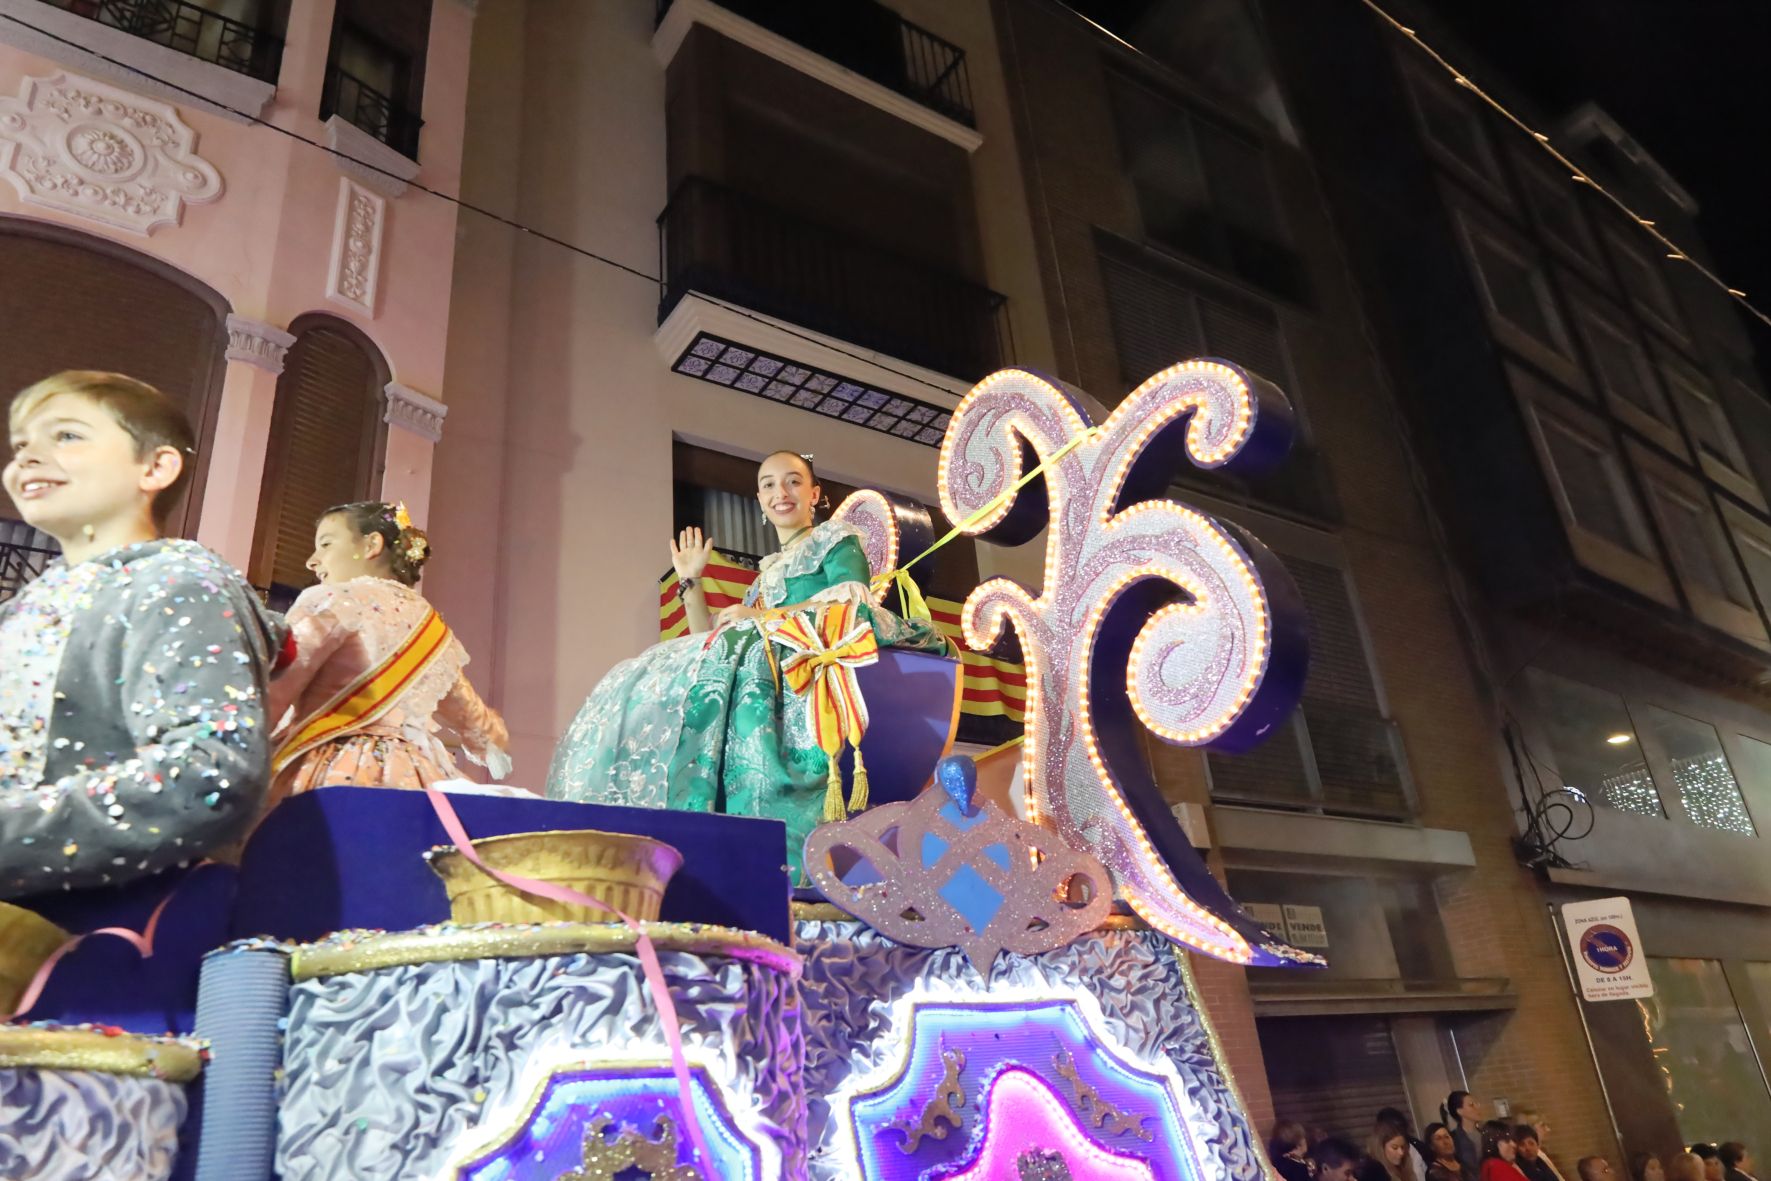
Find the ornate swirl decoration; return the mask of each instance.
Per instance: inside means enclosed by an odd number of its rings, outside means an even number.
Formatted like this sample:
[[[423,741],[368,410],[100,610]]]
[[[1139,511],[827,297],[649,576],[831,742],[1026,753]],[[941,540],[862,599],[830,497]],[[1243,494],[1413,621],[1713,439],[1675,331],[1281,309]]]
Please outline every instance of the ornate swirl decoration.
[[[1243,751],[1263,739],[1297,704],[1307,658],[1303,616],[1295,586],[1276,558],[1245,532],[1161,496],[1184,463],[1249,472],[1278,463],[1289,447],[1293,418],[1284,396],[1273,385],[1225,361],[1195,360],[1163,370],[1131,393],[1097,428],[1082,393],[1023,370],[1004,370],[974,386],[955,411],[940,452],[938,482],[943,512],[963,523],[1009,491],[1025,471],[1088,432],[1038,480],[994,508],[967,531],[997,543],[1021,544],[1046,530],[1043,590],[1037,593],[1007,578],[989,579],[968,597],[961,620],[968,645],[987,649],[1011,625],[1021,640],[1028,673],[1026,769],[1029,805],[1038,818],[1101,859],[1136,912],[1168,937],[1224,959],[1269,965],[1314,959],[1279,942],[1241,911],[1211,876],[1178,825],[1153,780],[1133,718],[1169,743]]]

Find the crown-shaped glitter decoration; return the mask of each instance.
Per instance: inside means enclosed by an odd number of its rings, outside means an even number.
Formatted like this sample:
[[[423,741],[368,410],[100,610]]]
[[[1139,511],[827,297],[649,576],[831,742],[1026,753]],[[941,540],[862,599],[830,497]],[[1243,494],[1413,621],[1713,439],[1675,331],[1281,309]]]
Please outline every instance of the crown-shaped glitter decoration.
[[[694,1164],[678,1164],[678,1133],[674,1120],[660,1114],[655,1127],[656,1141],[630,1126],[622,1126],[613,1141],[606,1136],[613,1121],[607,1113],[599,1113],[590,1120],[585,1132],[581,1167],[560,1175],[556,1181],[630,1181],[636,1170],[651,1181],[709,1181]]]

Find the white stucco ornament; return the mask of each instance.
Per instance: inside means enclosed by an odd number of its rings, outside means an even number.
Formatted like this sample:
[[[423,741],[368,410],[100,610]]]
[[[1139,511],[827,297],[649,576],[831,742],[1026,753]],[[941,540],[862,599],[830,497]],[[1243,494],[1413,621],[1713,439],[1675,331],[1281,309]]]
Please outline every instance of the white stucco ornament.
[[[184,204],[214,201],[223,193],[218,170],[195,153],[196,133],[181,120],[175,107],[78,75],[60,72],[46,77],[25,79],[17,98],[0,98],[0,174],[15,187],[22,201],[146,235],[162,224],[179,224]]]

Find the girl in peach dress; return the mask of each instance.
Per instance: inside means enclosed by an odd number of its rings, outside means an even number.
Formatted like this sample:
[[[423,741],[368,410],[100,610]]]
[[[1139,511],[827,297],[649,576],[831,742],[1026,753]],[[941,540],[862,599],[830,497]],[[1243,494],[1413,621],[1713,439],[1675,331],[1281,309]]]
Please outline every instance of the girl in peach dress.
[[[349,785],[419,789],[460,776],[443,738],[455,739],[470,760],[486,767],[497,781],[509,774],[506,726],[482,701],[461,671],[470,658],[428,602],[413,587],[431,551],[427,537],[411,525],[402,506],[362,502],[332,508],[317,521],[314,552],[306,564],[321,582],[301,594],[287,616],[297,648],[292,664],[270,685],[270,717],[275,719],[272,802],[322,786]]]

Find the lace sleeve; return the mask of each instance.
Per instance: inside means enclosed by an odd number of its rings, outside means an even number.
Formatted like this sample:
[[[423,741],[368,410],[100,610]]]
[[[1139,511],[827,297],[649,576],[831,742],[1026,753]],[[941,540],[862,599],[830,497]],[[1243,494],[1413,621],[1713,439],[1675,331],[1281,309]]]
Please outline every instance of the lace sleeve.
[[[461,736],[464,752],[470,760],[487,768],[495,780],[502,781],[510,773],[511,763],[505,749],[509,741],[508,729],[498,712],[485,704],[464,674],[458,674],[455,684],[437,707],[437,720]]]

